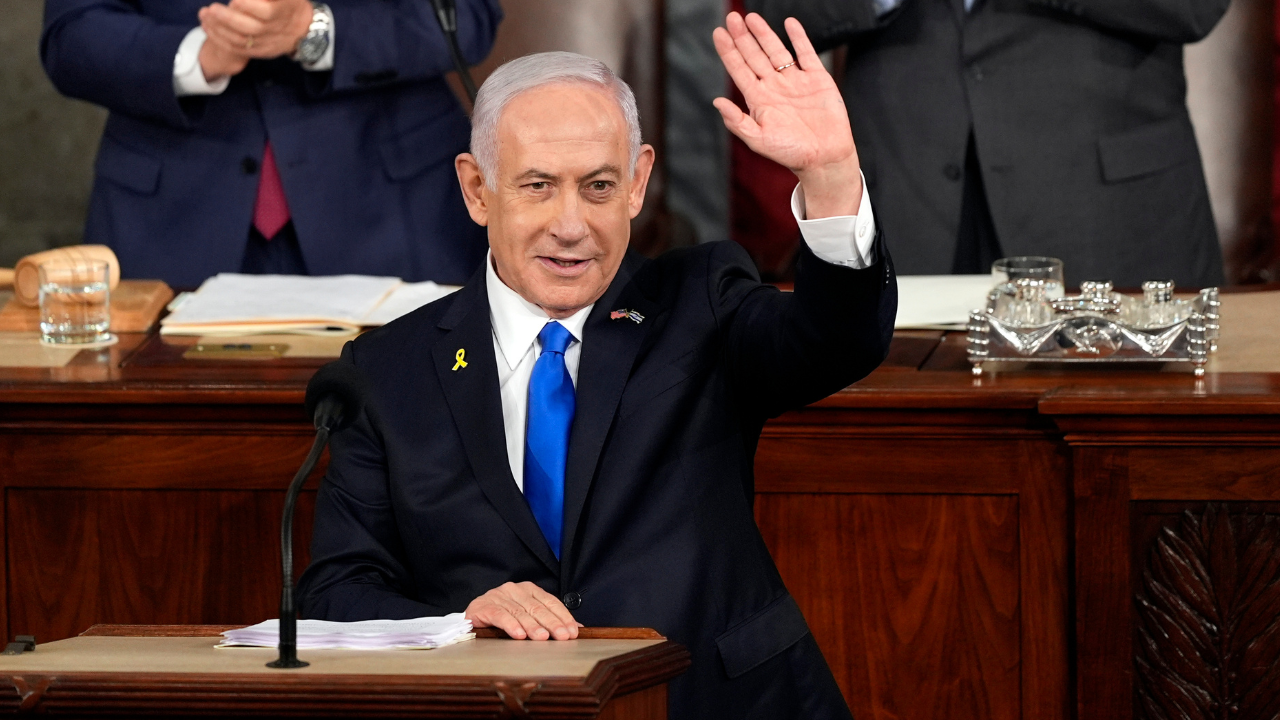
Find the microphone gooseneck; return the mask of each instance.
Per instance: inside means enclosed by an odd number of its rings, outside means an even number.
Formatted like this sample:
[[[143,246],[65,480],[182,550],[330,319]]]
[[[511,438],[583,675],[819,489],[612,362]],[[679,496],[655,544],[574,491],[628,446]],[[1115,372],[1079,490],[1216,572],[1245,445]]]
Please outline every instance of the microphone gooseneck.
[[[305,667],[310,664],[297,658],[296,639],[297,617],[293,578],[293,553],[292,528],[295,506],[302,487],[321,456],[330,434],[328,428],[322,427],[318,430],[309,454],[290,484],[285,499],[281,530],[281,545],[283,566],[282,589],[280,607],[278,659],[267,664],[268,667],[284,669]]]
[[[457,35],[457,16],[455,0],[431,0],[438,21],[446,38],[454,68],[458,74],[470,101],[474,105],[476,98],[477,90],[461,51]]]
[[[292,527],[297,499],[304,483],[316,466],[331,435],[351,424],[363,408],[365,392],[362,376],[351,363],[340,360],[328,364],[321,368],[308,384],[306,395],[306,409],[313,419],[317,432],[311,449],[289,486],[285,498],[281,529],[282,585],[279,626],[278,659],[267,664],[271,668],[285,669],[305,667],[310,664],[297,658],[297,615],[293,576],[293,546]]]

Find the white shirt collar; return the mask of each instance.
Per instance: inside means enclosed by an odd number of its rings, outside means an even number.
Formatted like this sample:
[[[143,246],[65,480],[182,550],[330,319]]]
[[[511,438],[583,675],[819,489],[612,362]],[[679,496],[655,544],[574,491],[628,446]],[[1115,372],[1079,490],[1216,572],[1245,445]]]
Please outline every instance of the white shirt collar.
[[[508,367],[514,370],[534,343],[542,329],[551,318],[538,306],[526,300],[504,283],[495,273],[491,253],[486,254],[486,288],[490,309],[492,326],[495,338]],[[579,310],[569,317],[558,320],[571,334],[578,343],[582,342],[584,325],[594,303]]]

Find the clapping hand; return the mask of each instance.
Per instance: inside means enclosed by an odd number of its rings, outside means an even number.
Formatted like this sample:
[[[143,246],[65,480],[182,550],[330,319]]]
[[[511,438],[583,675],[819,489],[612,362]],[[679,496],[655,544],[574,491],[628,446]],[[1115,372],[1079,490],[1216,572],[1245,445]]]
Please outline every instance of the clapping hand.
[[[725,28],[717,28],[713,34],[714,43],[728,74],[742,93],[749,110],[748,115],[729,99],[717,98],[714,102],[727,128],[746,143],[751,150],[791,169],[801,181],[808,219],[857,214],[863,190],[857,154],[845,104],[835,83],[820,61],[800,23],[791,17],[784,24],[796,53],[795,58],[763,19],[755,12],[744,17],[735,12],[728,15]]]
[[[313,6],[309,0],[231,0],[227,4],[214,3],[201,9],[198,14],[202,26],[208,37],[199,57],[207,79],[236,74],[241,71],[250,59],[268,59],[291,54],[308,31],[313,15]]]

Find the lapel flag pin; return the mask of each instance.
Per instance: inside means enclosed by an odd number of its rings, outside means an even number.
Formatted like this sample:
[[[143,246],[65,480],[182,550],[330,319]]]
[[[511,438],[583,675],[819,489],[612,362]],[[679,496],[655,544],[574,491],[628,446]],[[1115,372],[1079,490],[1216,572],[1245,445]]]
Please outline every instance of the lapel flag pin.
[[[629,319],[638,324],[644,321],[644,316],[634,310],[628,310],[624,308],[617,310],[611,311],[610,315],[610,319],[614,320],[623,319]]]
[[[465,349],[459,348],[455,355],[455,364],[452,368],[453,371],[457,371],[461,368],[465,368],[468,364],[465,360]]]

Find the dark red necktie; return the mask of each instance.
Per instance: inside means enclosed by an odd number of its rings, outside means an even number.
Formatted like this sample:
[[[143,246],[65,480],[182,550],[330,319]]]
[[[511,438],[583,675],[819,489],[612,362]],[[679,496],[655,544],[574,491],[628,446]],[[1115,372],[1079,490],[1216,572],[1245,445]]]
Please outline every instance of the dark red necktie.
[[[266,240],[271,240],[283,227],[288,222],[290,215],[283,187],[269,140],[265,147],[261,168],[261,174],[253,217],[253,225]]]

